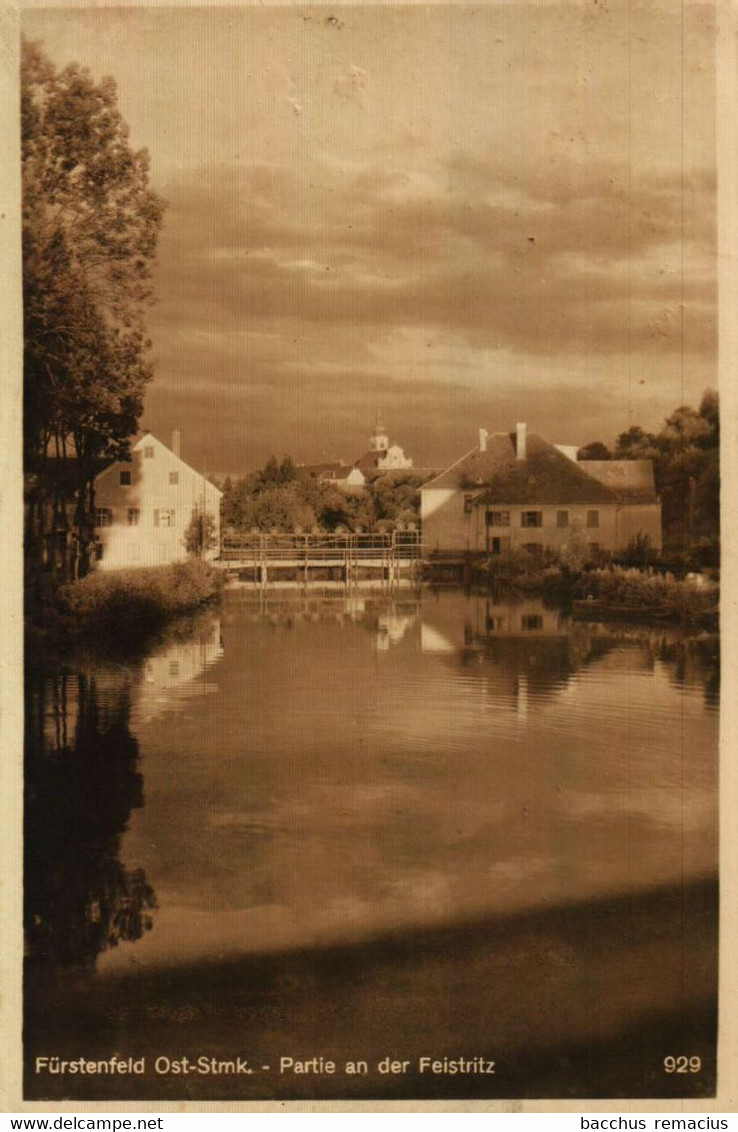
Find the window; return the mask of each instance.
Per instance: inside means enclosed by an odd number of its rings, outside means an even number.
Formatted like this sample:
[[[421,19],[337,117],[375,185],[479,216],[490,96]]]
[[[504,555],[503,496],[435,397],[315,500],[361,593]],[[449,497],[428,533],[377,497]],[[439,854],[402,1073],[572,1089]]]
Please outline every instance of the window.
[[[129,508],[127,512],[127,522],[128,526],[138,526],[139,524],[140,512],[138,508]]]
[[[569,510],[557,510],[557,528],[565,528],[569,526]]]
[[[154,511],[154,527],[173,527],[175,524],[175,511],[172,509],[158,509]]]
[[[599,528],[599,510],[588,510],[586,523],[588,528]]]
[[[531,631],[532,630],[538,630],[543,628],[543,619],[541,614],[531,614],[529,615],[522,615],[521,620],[521,626],[523,630]]]
[[[543,524],[541,511],[523,511],[521,514],[521,525],[525,528],[540,528]]]
[[[179,473],[177,472],[169,471],[169,485],[178,485],[179,481]]]
[[[537,559],[541,558],[543,551],[543,545],[540,543],[524,543],[524,549],[530,554]]]
[[[510,524],[510,511],[487,511],[486,516],[486,522],[487,526],[502,527],[508,527]]]
[[[96,508],[96,516],[95,525],[98,527],[108,527],[112,525],[113,519],[113,514],[112,509],[103,507]]]
[[[143,452],[144,458],[154,458],[154,445],[145,445]]]
[[[169,671],[171,676],[178,676],[180,672],[180,668],[179,661],[175,660],[170,661]]]
[[[464,495],[464,513],[469,515],[472,511],[473,503],[473,495]]]
[[[131,470],[123,470],[120,472],[119,481],[121,486],[131,486]]]
[[[590,551],[595,555],[599,553],[600,549],[600,544],[596,542],[592,542],[590,545]]]

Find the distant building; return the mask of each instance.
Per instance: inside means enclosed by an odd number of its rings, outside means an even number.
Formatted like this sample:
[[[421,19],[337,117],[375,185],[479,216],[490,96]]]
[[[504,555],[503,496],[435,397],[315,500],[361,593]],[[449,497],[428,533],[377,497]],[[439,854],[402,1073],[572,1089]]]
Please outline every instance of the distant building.
[[[187,558],[184,537],[193,515],[199,512],[210,515],[213,520],[215,541],[219,543],[221,491],[179,457],[179,432],[174,432],[171,450],[150,433],[146,433],[132,446],[130,462],[119,461],[104,469],[95,479],[95,517],[100,569],[169,564]],[[206,557],[213,557],[218,553],[217,549],[207,553]]]
[[[538,555],[545,548],[559,550],[583,536],[593,551],[621,551],[638,535],[647,536],[654,550],[662,546],[661,504],[655,490],[651,461],[576,461],[574,449],[556,447],[535,434],[528,435],[526,425],[521,422],[514,433],[490,433],[481,428],[478,445],[421,488],[421,516],[424,543],[428,551],[482,551],[495,555],[521,548]]]
[[[376,419],[374,431],[371,437],[369,450],[355,463],[355,467],[359,469],[368,477],[379,472],[407,469],[412,468],[413,460],[406,456],[402,448],[396,444],[390,444],[388,435],[381,420],[379,413]]]
[[[348,492],[363,491],[367,480],[360,468],[339,462],[304,466],[302,470],[313,476],[321,483],[332,485]]]

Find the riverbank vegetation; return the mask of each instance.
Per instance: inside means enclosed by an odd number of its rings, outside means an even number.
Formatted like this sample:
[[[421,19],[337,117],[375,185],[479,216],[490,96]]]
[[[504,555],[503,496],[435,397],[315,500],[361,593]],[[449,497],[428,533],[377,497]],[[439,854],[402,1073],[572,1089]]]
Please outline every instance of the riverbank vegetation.
[[[217,600],[222,591],[224,580],[222,573],[201,559],[193,558],[187,561],[164,566],[93,572],[83,579],[55,587],[42,602],[37,601],[28,612],[28,643],[32,650],[37,643],[49,648],[84,643],[96,644],[112,642],[117,650],[124,652],[146,647],[167,623]]]
[[[590,570],[571,579],[569,588],[577,616],[589,617],[616,616],[627,618],[663,619],[708,628],[717,627],[718,588],[716,584],[697,584],[697,579],[678,579],[668,572],[664,575],[632,568],[611,567]]]
[[[639,621],[665,621],[717,631],[719,614],[719,585],[717,579],[704,574],[683,572],[681,577],[664,568],[636,566],[613,562],[598,564],[591,561],[573,564],[564,557],[552,553],[537,562],[525,552],[517,552],[500,561],[480,556],[468,561],[464,581],[471,586],[512,595],[541,595],[548,604],[560,607],[583,619],[619,619]],[[460,584],[458,573],[445,575],[442,560],[436,570],[431,562],[425,579],[432,583]]]

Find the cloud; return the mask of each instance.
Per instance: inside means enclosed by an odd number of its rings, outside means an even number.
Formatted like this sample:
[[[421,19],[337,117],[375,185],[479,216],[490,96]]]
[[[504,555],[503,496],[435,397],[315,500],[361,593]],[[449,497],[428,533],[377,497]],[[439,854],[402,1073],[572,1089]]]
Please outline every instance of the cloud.
[[[548,178],[536,167],[514,171],[503,164],[458,158],[435,169],[435,185],[420,187],[397,171],[343,173],[320,163],[299,170],[267,165],[191,172],[169,187],[168,231],[162,243],[159,284],[165,300],[156,325],[200,325],[229,333],[277,319],[330,329],[350,324],[380,333],[393,326],[451,329],[466,335],[471,346],[489,343],[534,355],[597,350],[603,353],[653,348],[711,354],[714,348],[714,185],[708,172],[654,172],[631,181],[623,167],[602,165],[582,171],[559,162]]]
[[[533,160],[516,165],[491,157],[401,166],[389,157],[380,172],[357,161],[313,161],[292,166],[267,162],[181,171],[164,192],[169,200],[156,283],[161,300],[151,315],[158,374],[147,400],[147,424],[168,429],[173,407],[188,434],[197,466],[235,472],[256,466],[274,451],[309,460],[359,457],[376,410],[383,408],[399,441],[423,464],[455,458],[481,423],[505,429],[525,412],[532,425],[558,441],[608,440],[634,420],[654,428],[670,408],[712,383],[715,343],[714,182],[708,171],[653,168],[636,176],[613,162],[582,167],[559,159],[544,171]],[[208,436],[219,437],[216,460]],[[571,398],[576,398],[577,420],[571,420]]]

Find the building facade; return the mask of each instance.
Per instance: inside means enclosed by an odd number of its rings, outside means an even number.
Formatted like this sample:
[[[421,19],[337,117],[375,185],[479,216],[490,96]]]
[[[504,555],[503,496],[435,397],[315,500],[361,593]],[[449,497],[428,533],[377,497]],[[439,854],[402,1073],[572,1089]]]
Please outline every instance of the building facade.
[[[379,414],[376,419],[374,430],[370,438],[369,450],[356,462],[355,467],[363,472],[367,476],[388,471],[411,469],[413,464],[412,458],[406,456],[402,448],[396,444],[390,444],[389,437]]]
[[[486,552],[493,556],[523,549],[538,556],[546,549],[560,551],[567,547],[589,548],[592,553],[622,551],[638,536],[647,537],[653,550],[662,549],[661,506],[655,490],[651,461],[577,461],[573,450],[558,447],[533,434],[529,435],[525,424],[518,424],[514,434],[479,432],[479,444],[421,488],[421,520],[426,551]]]
[[[174,432],[171,450],[150,433],[146,433],[132,446],[130,462],[115,462],[100,473],[95,480],[95,514],[99,569],[116,569],[137,566],[165,565],[186,559],[185,535],[193,516],[199,513],[210,516],[213,522],[213,547],[206,549],[204,556],[211,558],[217,556],[220,538],[220,490],[183,461],[178,454],[179,436]]]
[[[360,492],[364,490],[366,483],[366,479],[362,471],[357,467],[337,462],[303,466],[305,471],[321,483],[333,486],[350,493]]]

